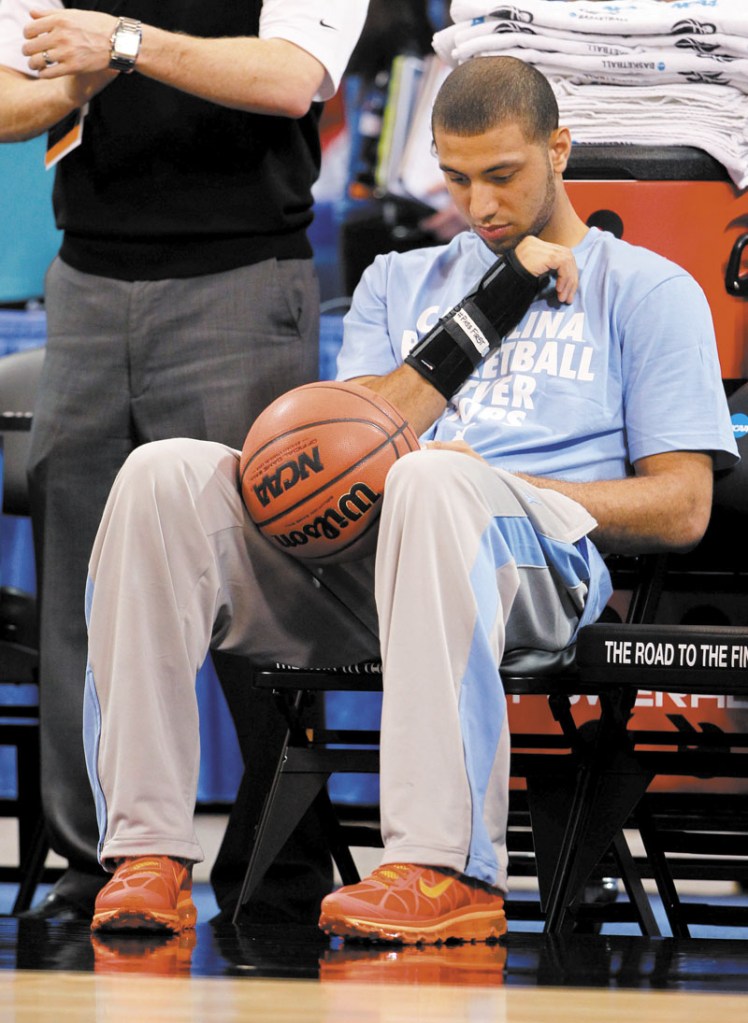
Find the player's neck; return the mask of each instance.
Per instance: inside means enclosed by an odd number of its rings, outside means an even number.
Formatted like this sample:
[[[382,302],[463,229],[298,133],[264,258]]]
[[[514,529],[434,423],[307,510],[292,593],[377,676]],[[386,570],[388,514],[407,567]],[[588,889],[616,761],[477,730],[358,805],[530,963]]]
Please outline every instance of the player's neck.
[[[572,248],[581,243],[590,229],[579,216],[571,203],[565,190],[561,190],[554,208],[553,215],[540,236],[545,241]]]

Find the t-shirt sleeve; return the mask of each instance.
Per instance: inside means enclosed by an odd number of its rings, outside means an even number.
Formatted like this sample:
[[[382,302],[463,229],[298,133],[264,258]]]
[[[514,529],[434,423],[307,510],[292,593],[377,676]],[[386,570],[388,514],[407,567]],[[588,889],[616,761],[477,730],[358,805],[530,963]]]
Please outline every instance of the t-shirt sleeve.
[[[704,292],[688,274],[672,275],[658,284],[629,311],[623,324],[622,364],[627,440],[631,462],[658,453],[681,450],[708,451],[714,455],[716,469],[725,468],[735,463],[737,455],[721,374],[711,314]]]
[[[378,255],[364,273],[352,296],[351,308],[344,318],[344,336],[337,363],[337,380],[344,380],[366,375],[384,375],[396,369],[401,361],[396,355],[390,336],[388,317],[387,284],[391,256]]]
[[[259,34],[261,38],[281,38],[293,43],[311,54],[324,66],[326,73],[324,81],[316,98],[322,101],[329,99],[335,94],[363,27],[367,12],[368,0],[264,0],[261,13]]]

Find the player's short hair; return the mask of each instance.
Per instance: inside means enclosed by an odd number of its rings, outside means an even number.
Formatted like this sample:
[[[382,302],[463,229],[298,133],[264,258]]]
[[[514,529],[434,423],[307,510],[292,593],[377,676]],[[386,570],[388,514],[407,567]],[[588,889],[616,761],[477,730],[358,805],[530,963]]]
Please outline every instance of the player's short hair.
[[[558,126],[559,114],[556,98],[546,77],[531,65],[512,57],[476,57],[455,68],[446,78],[437,95],[432,112],[432,131],[438,130],[457,135],[480,135],[503,123],[512,122],[519,124],[527,140],[531,142],[544,142]]]

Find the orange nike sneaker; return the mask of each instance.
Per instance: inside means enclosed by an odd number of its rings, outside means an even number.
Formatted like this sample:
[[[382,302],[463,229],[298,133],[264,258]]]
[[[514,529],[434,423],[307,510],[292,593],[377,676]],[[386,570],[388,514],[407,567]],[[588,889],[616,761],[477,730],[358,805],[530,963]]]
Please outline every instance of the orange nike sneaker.
[[[367,878],[357,884],[343,887],[323,899],[319,926],[325,933],[343,937],[415,944],[419,943],[434,944],[454,939],[465,941],[482,941],[505,934],[507,927],[502,895],[497,889],[448,870],[409,864],[386,864],[378,868]]]
[[[92,931],[139,931],[179,933],[195,926],[197,914],[191,895],[192,885],[191,868],[167,856],[144,856],[138,858],[126,859],[118,866],[112,878],[97,895],[91,927]]]

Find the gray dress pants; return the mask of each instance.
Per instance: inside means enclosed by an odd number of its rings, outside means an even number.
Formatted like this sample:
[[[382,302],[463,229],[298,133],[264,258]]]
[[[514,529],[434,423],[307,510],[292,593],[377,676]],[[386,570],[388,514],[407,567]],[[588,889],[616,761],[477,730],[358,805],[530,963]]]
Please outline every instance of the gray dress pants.
[[[277,394],[318,376],[318,288],[312,261],[268,261],[236,270],[192,279],[131,283],[80,273],[57,259],[49,270],[45,289],[49,339],[35,413],[29,471],[41,609],[41,730],[43,803],[53,848],[81,873],[98,871],[96,817],[84,763],[81,728],[87,640],[84,613],[84,595],[89,554],[113,480],[130,452],[144,442],[180,435],[240,445],[252,420]]]

